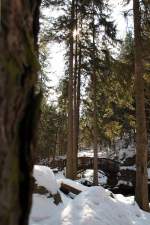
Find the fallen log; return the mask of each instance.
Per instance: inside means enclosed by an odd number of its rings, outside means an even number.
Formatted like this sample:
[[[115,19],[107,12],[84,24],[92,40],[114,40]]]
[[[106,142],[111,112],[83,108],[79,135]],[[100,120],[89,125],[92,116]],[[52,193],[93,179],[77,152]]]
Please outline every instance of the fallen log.
[[[69,195],[67,194],[72,193],[76,195],[77,195],[81,193],[81,190],[78,189],[74,187],[69,185],[62,182],[60,188],[60,189],[63,193]]]

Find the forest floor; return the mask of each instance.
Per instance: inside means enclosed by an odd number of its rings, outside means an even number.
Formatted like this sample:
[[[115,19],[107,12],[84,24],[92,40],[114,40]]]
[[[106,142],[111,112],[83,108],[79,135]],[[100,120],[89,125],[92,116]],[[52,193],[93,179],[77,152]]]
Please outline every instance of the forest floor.
[[[59,188],[61,182],[69,184],[82,191],[80,194],[73,199],[61,192],[62,202],[58,205],[53,204],[53,198],[49,198],[45,195],[37,194],[33,194],[33,203],[31,212],[30,217],[30,225],[150,225],[150,214],[140,210],[134,200],[134,197],[125,197],[119,194],[117,195],[112,195],[111,192],[101,187],[87,187],[77,182],[66,179],[65,178],[62,173],[56,173],[56,181],[54,176],[49,168],[42,166],[36,166],[36,171],[34,168],[34,176],[38,184],[38,185],[46,187],[51,193],[57,192]]]

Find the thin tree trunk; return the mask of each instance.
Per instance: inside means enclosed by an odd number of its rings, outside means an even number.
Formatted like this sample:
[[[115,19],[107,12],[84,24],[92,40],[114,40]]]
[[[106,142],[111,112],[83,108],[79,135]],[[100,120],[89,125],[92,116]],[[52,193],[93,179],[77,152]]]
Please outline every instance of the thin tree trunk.
[[[74,107],[73,112],[73,165],[75,177],[74,178],[76,177],[77,171],[77,118],[78,120],[77,115],[77,48],[78,46],[77,41],[77,37],[76,40],[76,44],[75,42],[76,47],[75,54],[75,63],[74,78],[74,92],[73,99],[74,99],[73,103]]]
[[[81,42],[82,38],[82,17],[81,17],[79,22],[80,26],[79,42],[78,46],[79,46],[78,63],[77,80],[77,95],[76,112],[76,121],[77,119],[76,126],[76,153],[77,161],[76,159],[77,167],[78,169],[78,155],[79,145],[79,141],[80,125],[80,101],[81,95],[80,97],[81,93],[81,74],[82,58],[82,46]]]
[[[71,15],[71,20],[70,37],[69,44],[70,48],[69,53],[70,51],[69,60],[69,78],[68,95],[68,139],[67,154],[67,158],[66,173],[66,177],[72,179],[74,179],[75,175],[74,173],[74,169],[73,164],[74,166],[73,159],[73,65],[74,59],[73,55],[74,45],[73,37],[74,25],[74,6],[75,8],[74,0],[72,0]]]
[[[57,128],[55,139],[55,143],[53,151],[53,161],[55,161],[57,150],[58,141],[57,143],[58,139],[59,128]]]
[[[81,87],[81,66],[82,56],[81,41],[79,43],[79,60],[78,64],[79,62],[78,69],[77,84],[77,97],[76,112],[76,121],[77,119],[76,124],[76,150],[75,148],[76,153],[77,161],[76,159],[77,167],[78,169],[78,156],[79,144],[79,140],[80,124],[80,95],[81,89],[80,91]]]
[[[32,185],[32,180],[31,176],[32,172],[32,152],[34,148],[34,133],[35,129],[37,108],[40,102],[39,98],[35,96],[34,89],[35,83],[37,79],[37,66],[38,62],[36,54],[37,46],[37,36],[39,28],[39,12],[40,0],[31,1],[11,0],[2,0],[1,5],[0,50],[1,54],[0,55],[0,141],[1,145],[0,150],[0,225],[27,225],[31,203]]]
[[[147,165],[147,149],[148,151],[147,140],[146,122],[145,113],[144,92],[143,68],[142,51],[142,47],[141,26],[141,18],[140,5],[139,0],[133,0],[134,21],[134,25],[135,47],[135,79],[136,101],[136,191],[135,198],[138,204],[142,209],[147,211],[149,210],[148,197],[148,184]]]
[[[93,112],[93,141],[94,157],[94,172],[93,181],[93,185],[97,186],[98,184],[98,151],[97,144],[98,146],[97,141],[98,137],[97,128],[97,111],[96,96],[97,96],[96,91],[96,75],[97,74],[93,73],[93,82],[92,80],[93,84],[92,86],[93,88],[93,103],[94,107]]]
[[[94,9],[94,2],[93,5],[93,67],[92,84],[92,88],[93,112],[93,142],[94,158],[94,168],[93,181],[93,185],[97,186],[98,184],[98,151],[97,147],[98,143],[97,144],[98,140],[97,123],[97,84],[97,80],[95,68],[94,62],[95,62],[95,30],[95,26]]]
[[[79,119],[78,116],[77,94],[78,90],[78,33],[77,35],[78,29],[78,0],[76,0],[75,3],[75,20],[76,22],[75,27],[76,31],[75,44],[75,57],[74,74],[74,106],[74,110],[73,127],[73,157],[74,169],[75,179],[77,174],[77,170],[78,150],[78,119]]]

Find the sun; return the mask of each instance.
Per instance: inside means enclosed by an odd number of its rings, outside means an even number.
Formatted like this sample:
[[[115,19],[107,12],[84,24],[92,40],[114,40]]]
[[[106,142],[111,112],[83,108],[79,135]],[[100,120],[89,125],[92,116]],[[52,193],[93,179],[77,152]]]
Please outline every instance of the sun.
[[[74,29],[73,33],[73,37],[76,38],[76,36],[79,36],[79,32],[80,34],[79,29]]]

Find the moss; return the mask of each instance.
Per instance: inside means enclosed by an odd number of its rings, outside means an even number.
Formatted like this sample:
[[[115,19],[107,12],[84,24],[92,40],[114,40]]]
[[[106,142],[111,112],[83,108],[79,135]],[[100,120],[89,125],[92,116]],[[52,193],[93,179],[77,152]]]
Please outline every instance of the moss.
[[[30,34],[25,28],[24,30],[24,43],[26,43],[25,50],[25,59],[24,63],[31,66],[33,71],[36,71],[40,69],[39,61],[38,60],[37,53],[35,47],[36,49],[33,38]]]
[[[20,49],[20,55],[16,55],[10,52],[9,51],[6,55],[5,53],[5,57],[1,55],[0,58],[0,62],[6,72],[11,78],[11,83],[17,81],[19,85],[19,83],[21,79],[21,75],[25,72],[24,71],[25,68],[29,68],[29,71],[33,72],[32,73],[36,72],[40,69],[40,65],[38,59],[37,52],[36,52],[34,43],[33,39],[30,35],[28,31],[24,31],[23,36],[24,37],[23,44],[23,49]],[[31,77],[32,79],[32,76]]]
[[[17,79],[15,78],[19,75],[17,74],[20,74],[20,70],[19,66],[18,66],[16,61],[14,57],[10,56],[8,56],[5,58],[6,57],[1,57],[0,61],[1,63],[1,64],[6,72],[7,73],[13,77],[11,78]],[[7,58],[7,60],[5,59]]]
[[[19,80],[18,81],[20,80],[18,79],[21,71],[20,70],[20,69],[13,58],[12,58],[8,61],[10,62],[7,62],[6,66],[6,70],[10,76],[12,82],[15,81]]]

